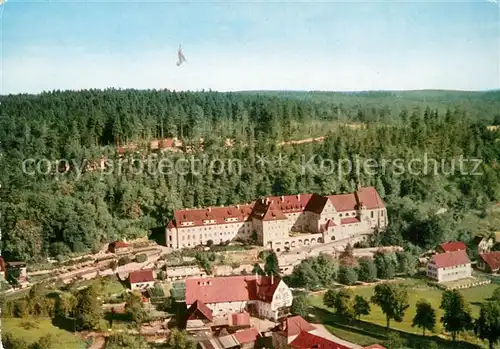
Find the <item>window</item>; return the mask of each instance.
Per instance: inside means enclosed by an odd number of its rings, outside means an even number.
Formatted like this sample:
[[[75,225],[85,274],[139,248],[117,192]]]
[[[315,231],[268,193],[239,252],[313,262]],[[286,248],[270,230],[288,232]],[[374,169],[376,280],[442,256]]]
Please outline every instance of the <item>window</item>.
[[[371,218],[374,218],[374,212],[372,210],[371,214]]]

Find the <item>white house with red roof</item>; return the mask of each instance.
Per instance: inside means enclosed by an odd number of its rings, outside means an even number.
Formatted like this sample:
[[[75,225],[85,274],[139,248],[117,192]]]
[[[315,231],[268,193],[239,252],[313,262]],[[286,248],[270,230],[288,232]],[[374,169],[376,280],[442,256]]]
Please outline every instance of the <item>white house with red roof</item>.
[[[166,231],[166,240],[169,247],[176,248],[193,247],[211,241],[215,244],[238,238],[249,239],[255,231],[259,244],[277,251],[308,245],[358,237],[372,233],[376,230],[385,230],[388,223],[385,205],[374,187],[360,187],[354,193],[337,195],[323,196],[315,194],[300,194],[266,198],[247,204],[223,207],[210,207],[203,209],[187,209],[175,211],[175,218],[168,223]],[[306,233],[290,237],[290,232]]]
[[[137,270],[139,271],[134,271],[129,274],[129,281],[131,290],[145,290],[150,287],[154,286],[155,279],[154,274],[152,270]]]
[[[454,251],[448,252],[433,255],[430,259],[427,265],[427,276],[432,279],[436,280],[439,282],[448,282],[470,277],[472,273],[471,262],[465,250],[458,250]]]
[[[202,303],[212,310],[213,315],[216,316],[247,311],[251,314],[259,316],[273,320],[277,320],[288,315],[293,299],[292,293],[289,287],[280,279],[276,277],[258,276],[229,276],[227,277],[197,278],[187,279],[185,285],[185,300],[188,307],[195,303]]]

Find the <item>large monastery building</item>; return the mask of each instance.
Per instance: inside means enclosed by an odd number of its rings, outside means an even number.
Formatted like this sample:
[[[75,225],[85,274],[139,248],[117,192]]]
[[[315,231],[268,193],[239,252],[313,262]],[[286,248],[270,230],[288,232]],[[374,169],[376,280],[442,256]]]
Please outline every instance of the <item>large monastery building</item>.
[[[232,206],[177,210],[174,219],[169,222],[166,231],[167,246],[174,248],[194,247],[210,240],[216,244],[234,239],[249,240],[255,231],[259,245],[278,251],[301,246],[347,239],[355,239],[367,236],[377,230],[382,231],[386,229],[388,222],[385,205],[374,187],[359,187],[355,193],[336,195],[322,196],[315,194],[302,194],[263,198],[252,203]]]

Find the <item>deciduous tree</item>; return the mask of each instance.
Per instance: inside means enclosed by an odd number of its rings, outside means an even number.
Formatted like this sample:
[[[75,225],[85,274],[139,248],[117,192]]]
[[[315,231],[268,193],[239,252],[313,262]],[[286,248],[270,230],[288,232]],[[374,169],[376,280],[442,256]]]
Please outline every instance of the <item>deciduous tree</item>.
[[[406,311],[409,306],[408,301],[408,294],[406,288],[400,285],[385,283],[375,285],[374,293],[371,299],[372,302],[380,307],[386,316],[386,326],[388,330],[390,326],[390,320],[392,319],[398,322],[402,321]]]
[[[448,290],[443,293],[440,308],[444,310],[444,315],[442,316],[441,321],[443,323],[446,330],[451,333],[453,340],[455,343],[457,334],[470,328],[472,323],[472,319],[469,307],[466,303],[461,293],[457,290]]]
[[[423,336],[425,336],[425,330],[433,331],[436,323],[436,314],[435,310],[430,303],[423,299],[417,302],[416,307],[416,313],[412,321],[412,327],[420,327],[423,331]]]

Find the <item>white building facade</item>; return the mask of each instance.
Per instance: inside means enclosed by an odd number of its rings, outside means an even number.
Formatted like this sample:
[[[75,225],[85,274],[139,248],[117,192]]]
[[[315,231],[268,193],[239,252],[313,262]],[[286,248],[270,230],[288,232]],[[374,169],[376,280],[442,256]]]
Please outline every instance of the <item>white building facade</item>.
[[[466,251],[459,251],[449,252],[433,255],[427,265],[427,276],[432,279],[438,282],[449,282],[471,277],[472,273],[471,262],[468,257]]]
[[[212,310],[213,316],[219,316],[246,311],[254,315],[269,319],[275,321],[288,315],[289,309],[292,305],[293,297],[291,290],[283,281],[277,278],[260,276],[229,276],[227,277],[222,277],[191,279],[186,279],[186,304],[188,307],[197,301],[202,303]]]
[[[206,244],[210,241],[216,244],[237,239],[248,240],[255,234],[259,244],[278,252],[282,250],[368,235],[376,231],[382,231],[387,228],[388,220],[385,205],[375,189],[371,187],[359,188],[355,193],[338,195],[324,196],[313,194],[304,194],[270,197],[247,204],[225,207],[211,207],[204,209],[189,209],[176,211],[174,219],[169,222],[166,231],[166,245],[173,248],[183,248]]]

